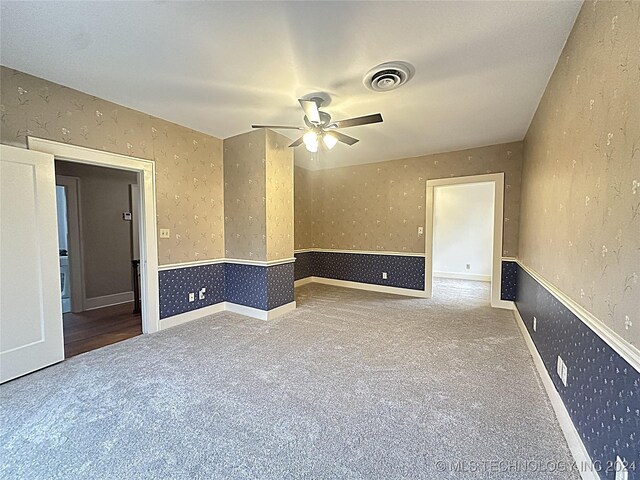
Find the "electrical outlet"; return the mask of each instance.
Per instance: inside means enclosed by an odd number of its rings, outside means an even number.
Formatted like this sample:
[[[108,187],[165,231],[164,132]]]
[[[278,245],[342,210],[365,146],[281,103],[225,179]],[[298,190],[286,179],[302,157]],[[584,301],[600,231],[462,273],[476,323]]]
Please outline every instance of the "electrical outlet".
[[[470,264],[466,264],[466,270],[470,270]]]
[[[170,238],[170,229],[160,229],[160,238]]]
[[[195,300],[195,293],[191,292],[188,294],[188,298],[189,302],[194,302]]]
[[[561,380],[564,386],[567,386],[567,367],[565,363],[562,358],[558,355],[557,362],[557,373]]]
[[[628,480],[628,471],[626,467],[625,462],[618,456],[616,457],[615,470],[615,480]]]
[[[533,320],[533,330],[534,332],[537,331],[537,319],[534,315]]]
[[[418,235],[423,235],[424,233],[424,229],[421,225],[419,228],[418,226]]]
[[[382,272],[382,277],[383,279],[387,279],[388,278],[387,273],[388,272]]]
[[[205,297],[206,288],[203,288],[199,290],[199,299],[204,301]]]

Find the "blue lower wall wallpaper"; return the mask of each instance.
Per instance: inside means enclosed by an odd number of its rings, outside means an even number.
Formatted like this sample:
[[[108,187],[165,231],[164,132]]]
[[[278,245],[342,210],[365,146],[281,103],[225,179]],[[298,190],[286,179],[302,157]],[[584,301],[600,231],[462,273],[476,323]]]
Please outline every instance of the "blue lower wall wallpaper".
[[[303,252],[296,254],[295,275],[296,280],[310,276],[315,276],[334,279],[417,290],[424,290],[424,257],[412,256],[327,252]],[[387,272],[388,279],[382,279],[382,272]]]
[[[518,264],[513,261],[507,261],[503,260],[502,263],[501,298],[502,300],[511,301],[516,301],[517,286]]]
[[[266,267],[249,265],[235,264],[225,264],[225,299],[230,302],[242,305],[265,310],[267,309],[267,276]]]
[[[312,276],[389,286],[419,290],[424,290],[424,258],[412,256],[366,254],[309,251],[294,254],[296,259],[294,277],[298,280]],[[516,297],[517,263],[513,261],[502,261],[502,271],[501,300],[514,301]],[[382,272],[388,272],[388,280],[382,279]]]
[[[287,263],[284,264],[267,267],[267,309],[270,310],[294,301],[294,263]]]
[[[226,301],[263,310],[269,310],[294,301],[294,267],[292,263],[271,266],[267,267],[226,263],[225,268],[225,282]]]
[[[636,470],[629,469],[629,479],[640,480],[640,467],[638,455],[640,451],[640,374],[543,286],[517,264],[517,289],[516,306],[586,448],[602,479],[614,479],[616,455],[628,463],[636,461]],[[556,372],[557,356],[562,356],[568,370],[568,383],[565,387]],[[533,331],[533,316],[537,318],[537,329]]]
[[[160,312],[161,319],[221,302],[225,300],[225,264],[220,264],[188,267],[159,271],[159,290]],[[206,288],[205,300],[198,300],[198,292],[202,287]],[[196,294],[196,299],[193,303],[188,301],[188,295],[191,291]]]
[[[305,252],[295,253],[294,272],[294,279],[298,280],[309,277],[314,275],[313,261],[315,257],[315,252]]]
[[[160,319],[162,319],[225,301],[264,310],[269,310],[294,301],[294,263],[270,266],[258,266],[227,263],[179,268],[159,272]],[[197,294],[201,288],[206,288],[205,299],[200,301]],[[197,296],[194,302],[188,302],[188,296],[192,291]]]

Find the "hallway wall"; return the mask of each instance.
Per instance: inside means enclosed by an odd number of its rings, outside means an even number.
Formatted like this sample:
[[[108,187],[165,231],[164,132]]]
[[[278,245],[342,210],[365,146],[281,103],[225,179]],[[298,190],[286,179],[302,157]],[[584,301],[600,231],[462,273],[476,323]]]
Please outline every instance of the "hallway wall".
[[[87,298],[99,297],[132,291],[132,259],[131,234],[132,222],[123,220],[122,213],[130,210],[130,201],[129,184],[137,184],[137,176],[134,172],[61,161],[56,161],[55,166],[56,174],[76,177],[80,178],[79,193],[80,227],[81,231],[81,246],[83,257],[84,291]]]

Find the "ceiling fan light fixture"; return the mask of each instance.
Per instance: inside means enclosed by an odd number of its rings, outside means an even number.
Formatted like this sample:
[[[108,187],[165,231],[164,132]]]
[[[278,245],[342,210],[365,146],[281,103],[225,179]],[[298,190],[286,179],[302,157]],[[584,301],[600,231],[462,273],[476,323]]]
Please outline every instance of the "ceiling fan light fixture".
[[[326,133],[323,137],[323,141],[326,147],[330,150],[337,144],[338,140],[334,135],[330,133]]]
[[[303,141],[307,150],[313,153],[317,152],[318,148],[318,137],[317,132],[309,131],[303,135]]]

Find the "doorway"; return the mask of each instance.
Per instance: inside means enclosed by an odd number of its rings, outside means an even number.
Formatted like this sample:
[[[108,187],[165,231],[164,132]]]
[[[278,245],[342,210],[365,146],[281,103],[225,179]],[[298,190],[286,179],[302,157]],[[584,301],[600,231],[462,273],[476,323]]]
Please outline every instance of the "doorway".
[[[153,161],[82,147],[52,141],[28,136],[28,149],[53,155],[55,161],[59,161],[115,169],[134,173],[136,177],[135,185],[130,191],[129,197],[133,203],[133,209],[140,211],[138,219],[132,218],[132,223],[138,224],[134,231],[138,236],[134,243],[138,248],[137,256],[139,257],[138,274],[140,296],[142,333],[153,333],[160,329],[158,294],[158,272],[155,187],[155,165]],[[74,293],[72,288],[72,298]]]
[[[433,259],[434,297],[451,295],[456,297],[490,302],[490,286],[492,270],[492,256],[494,209],[494,185],[489,182],[434,186],[433,198]]]
[[[425,293],[427,298],[433,297],[434,259],[434,205],[435,189],[444,186],[479,184],[489,183],[493,190],[493,229],[491,237],[490,303],[492,307],[509,309],[513,308],[512,302],[501,300],[502,264],[503,226],[504,218],[504,173],[493,173],[489,174],[428,180],[426,184],[426,205],[425,266]],[[463,263],[466,271],[466,262]]]
[[[132,198],[131,193],[138,194],[136,173],[125,170],[55,159],[57,213],[64,342],[66,358],[130,338],[142,334],[142,322],[140,304],[134,300],[140,298],[138,277],[139,251],[137,227],[140,213],[137,198]]]

